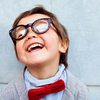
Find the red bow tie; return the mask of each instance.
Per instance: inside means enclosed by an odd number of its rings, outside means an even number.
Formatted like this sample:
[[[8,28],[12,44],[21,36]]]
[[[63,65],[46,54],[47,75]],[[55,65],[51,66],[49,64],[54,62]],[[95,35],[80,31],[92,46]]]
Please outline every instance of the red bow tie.
[[[59,80],[55,82],[44,86],[39,88],[34,89],[30,89],[28,92],[28,96],[29,100],[39,100],[49,94],[56,93],[61,91],[65,89],[65,84],[63,80]]]

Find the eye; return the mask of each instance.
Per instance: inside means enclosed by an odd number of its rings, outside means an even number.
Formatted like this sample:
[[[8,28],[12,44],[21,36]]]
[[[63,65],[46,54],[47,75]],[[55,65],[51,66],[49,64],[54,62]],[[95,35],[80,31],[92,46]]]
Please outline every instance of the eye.
[[[48,25],[49,27],[47,20],[38,20],[38,21],[34,23],[33,28],[34,26],[34,31],[37,33],[43,33],[48,30]]]
[[[13,34],[12,34],[14,38],[19,39],[23,37],[26,33],[25,27],[21,26],[18,26],[20,27],[16,27],[13,31]]]

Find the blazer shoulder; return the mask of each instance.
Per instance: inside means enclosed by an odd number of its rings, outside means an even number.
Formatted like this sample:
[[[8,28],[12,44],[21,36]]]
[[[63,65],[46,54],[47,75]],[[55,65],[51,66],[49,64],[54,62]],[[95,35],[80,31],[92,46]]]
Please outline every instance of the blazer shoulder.
[[[23,100],[27,100],[27,92],[24,81],[23,72],[21,72],[16,79],[15,79],[10,82],[9,83],[6,87],[2,92],[1,94],[0,92],[0,100],[17,100],[15,99],[20,100],[18,99]]]
[[[8,84],[5,88],[5,89],[1,91],[0,96],[0,100],[14,100],[14,98],[18,97],[17,96],[17,93],[16,88],[14,82],[15,81],[12,81],[9,83]],[[15,97],[15,96],[16,96],[17,97]]]
[[[83,83],[77,78],[68,70],[66,70],[67,75],[67,79],[66,90],[67,93],[70,93],[70,95],[73,95],[75,99],[76,100],[88,100],[86,99],[87,97],[88,89],[86,85]]]

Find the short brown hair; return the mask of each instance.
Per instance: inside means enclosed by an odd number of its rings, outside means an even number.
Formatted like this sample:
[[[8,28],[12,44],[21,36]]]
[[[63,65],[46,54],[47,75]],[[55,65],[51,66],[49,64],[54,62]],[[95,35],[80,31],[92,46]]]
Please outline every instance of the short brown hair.
[[[64,26],[60,23],[55,15],[49,11],[48,11],[44,8],[42,6],[38,6],[30,10],[24,12],[19,15],[14,22],[12,27],[14,27],[12,28],[16,27],[21,19],[30,15],[35,14],[43,14],[49,16],[51,18],[52,18],[54,24],[56,28],[58,35],[61,39],[63,42],[67,42],[68,46],[69,44],[69,40],[67,31]],[[60,58],[59,64],[64,64],[67,69],[68,65],[67,60],[68,52],[68,48],[65,53],[61,53]],[[13,41],[15,45],[16,45],[16,41]],[[15,50],[16,52],[16,47]],[[17,56],[17,53],[16,54]]]

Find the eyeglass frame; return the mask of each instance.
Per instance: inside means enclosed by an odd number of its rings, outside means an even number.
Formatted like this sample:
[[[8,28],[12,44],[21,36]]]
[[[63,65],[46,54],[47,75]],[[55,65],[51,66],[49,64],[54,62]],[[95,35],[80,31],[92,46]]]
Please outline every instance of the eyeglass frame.
[[[41,18],[36,20],[32,23],[30,23],[26,25],[19,25],[13,28],[9,31],[9,34],[11,38],[13,41],[13,42],[19,40],[23,39],[28,33],[28,28],[31,27],[32,31],[36,33],[37,34],[41,34],[45,33],[49,30],[50,26],[51,23],[55,28],[56,29],[57,29],[54,23],[53,22],[52,18]],[[48,28],[43,32],[39,33],[41,32],[38,32],[34,31],[34,27],[31,26],[34,26],[34,22],[35,23],[40,20],[47,20],[48,24]],[[18,39],[14,38],[12,34],[12,31],[18,27],[20,26],[23,26],[25,29],[26,30],[26,34],[20,38]]]

